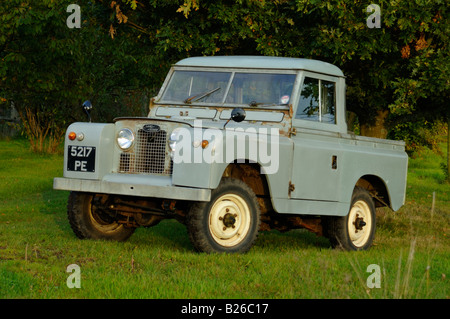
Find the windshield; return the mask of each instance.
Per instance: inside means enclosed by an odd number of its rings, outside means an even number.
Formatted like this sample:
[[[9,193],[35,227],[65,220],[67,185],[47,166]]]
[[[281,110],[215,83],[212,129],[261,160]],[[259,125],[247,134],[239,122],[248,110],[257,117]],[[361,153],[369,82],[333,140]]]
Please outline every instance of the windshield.
[[[295,74],[254,73],[244,72],[223,72],[201,71],[186,71],[178,70],[173,73],[168,85],[162,95],[161,102],[171,102],[187,104],[196,103],[220,104],[232,106],[237,105],[263,106],[280,105],[285,105],[289,104],[296,76]]]
[[[232,84],[226,98],[226,103],[237,104],[245,104],[253,106],[262,105],[281,105],[288,104],[292,92],[296,74],[275,74],[253,73],[236,73],[233,79]]]
[[[229,80],[231,76],[231,72],[215,72],[193,71],[175,71],[171,79],[167,88],[162,96],[162,100],[168,102],[179,102],[183,103],[196,102],[221,103],[223,99]]]

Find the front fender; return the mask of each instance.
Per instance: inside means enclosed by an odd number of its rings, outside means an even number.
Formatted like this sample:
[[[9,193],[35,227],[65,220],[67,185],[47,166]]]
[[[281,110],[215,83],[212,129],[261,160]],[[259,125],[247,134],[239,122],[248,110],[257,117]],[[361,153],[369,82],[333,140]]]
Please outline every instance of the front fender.
[[[179,143],[180,148],[175,152],[173,160],[173,171],[172,180],[174,185],[214,189],[218,186],[225,170],[229,164],[250,162],[258,164],[261,168],[261,174],[265,174],[268,182],[270,191],[272,196],[283,198],[288,198],[289,177],[291,173],[292,162],[292,143],[290,139],[284,136],[280,136],[277,128],[261,128],[257,130],[252,126],[245,129],[228,129],[224,130],[214,129],[186,129],[183,143]],[[209,144],[203,149],[201,144],[205,139]]]
[[[78,122],[70,125],[67,129],[65,138],[64,159],[64,177],[69,178],[95,179],[97,180],[102,178],[106,174],[111,173],[114,147],[114,139],[115,135],[114,130],[114,124],[88,123]],[[90,147],[95,148],[95,167],[92,172],[72,171],[68,170],[68,150],[69,146],[82,147]],[[74,141],[69,140],[68,136],[70,132],[75,132],[77,136],[80,134],[84,135],[82,140],[75,139]]]

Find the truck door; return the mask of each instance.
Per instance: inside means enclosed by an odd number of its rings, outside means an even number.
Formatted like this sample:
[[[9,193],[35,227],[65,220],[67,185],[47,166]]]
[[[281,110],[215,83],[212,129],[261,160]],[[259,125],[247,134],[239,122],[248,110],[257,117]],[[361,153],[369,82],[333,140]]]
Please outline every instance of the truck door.
[[[340,172],[340,161],[342,156],[336,119],[336,108],[338,80],[334,77],[305,72],[295,115],[293,121],[295,135],[291,137],[294,144],[292,178],[290,188],[290,198],[295,199],[322,201],[335,201],[339,200]]]

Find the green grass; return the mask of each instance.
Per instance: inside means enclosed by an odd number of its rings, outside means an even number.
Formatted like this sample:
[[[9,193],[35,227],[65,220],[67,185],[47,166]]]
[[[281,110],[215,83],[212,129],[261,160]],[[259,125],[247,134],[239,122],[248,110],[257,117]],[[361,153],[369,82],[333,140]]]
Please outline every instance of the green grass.
[[[255,245],[249,253],[242,255],[207,255],[194,252],[184,226],[172,220],[164,221],[152,228],[139,228],[127,242],[121,243],[77,239],[71,230],[66,215],[67,192],[52,190],[53,177],[62,176],[63,159],[61,155],[37,155],[29,152],[27,143],[20,140],[0,141],[0,172],[2,179],[0,186],[0,298],[185,298],[189,299],[204,298],[287,298],[448,298],[449,245],[450,185],[445,182],[439,164],[445,160],[434,153],[426,153],[420,158],[410,160],[406,205],[396,213],[384,208],[378,211],[378,227],[374,246],[367,252],[347,252],[331,249],[328,240],[303,230],[298,230],[282,233],[275,231],[261,233]],[[69,264],[79,264],[81,272],[81,288],[67,288],[66,281],[69,275],[65,270]],[[366,270],[370,264],[378,264],[382,271],[381,288],[367,288],[366,280],[370,274]],[[436,197],[434,212],[431,211],[433,191]]]

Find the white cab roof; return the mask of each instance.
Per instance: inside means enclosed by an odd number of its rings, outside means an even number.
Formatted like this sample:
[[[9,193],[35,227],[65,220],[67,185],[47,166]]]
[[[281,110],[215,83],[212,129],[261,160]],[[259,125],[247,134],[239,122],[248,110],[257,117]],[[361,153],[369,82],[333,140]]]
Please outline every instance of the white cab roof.
[[[274,69],[297,70],[304,70],[343,77],[344,75],[342,71],[337,67],[329,63],[317,60],[297,58],[266,56],[207,56],[203,57],[192,57],[181,60],[174,65],[179,66],[212,67],[225,68]]]

